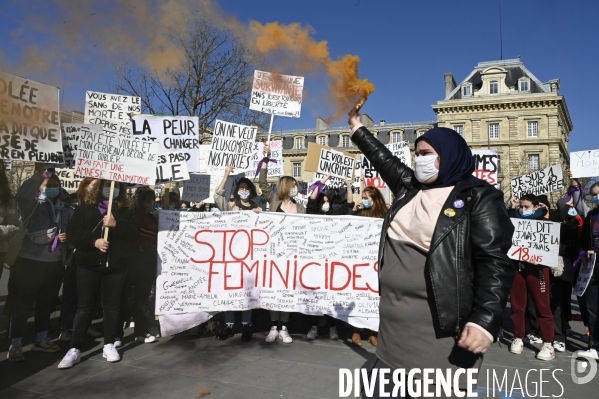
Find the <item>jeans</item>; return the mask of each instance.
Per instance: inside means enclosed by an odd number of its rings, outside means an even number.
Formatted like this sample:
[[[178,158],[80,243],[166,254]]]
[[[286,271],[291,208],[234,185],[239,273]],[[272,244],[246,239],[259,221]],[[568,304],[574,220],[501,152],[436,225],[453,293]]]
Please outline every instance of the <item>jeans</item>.
[[[226,324],[234,324],[235,320],[235,315],[236,311],[225,311],[224,314],[224,320]],[[251,324],[252,311],[250,308],[249,310],[241,311],[242,317],[242,324]]]
[[[77,308],[77,284],[76,275],[77,267],[67,267],[64,274],[62,294],[61,317],[61,331],[73,330],[74,321]]]
[[[119,309],[121,292],[127,276],[127,268],[99,272],[79,267],[78,266],[76,275],[77,281],[78,307],[75,318],[71,344],[71,348],[81,349],[82,344],[88,329],[91,323],[91,318],[95,303],[96,294],[99,286],[101,287],[102,299],[101,299],[104,312],[104,344],[112,344],[119,328]]]
[[[16,263],[19,263],[16,274],[14,276],[14,307],[12,311],[10,331],[11,338],[23,338],[30,310],[35,302],[35,329],[37,333],[46,331],[49,329],[52,300],[58,295],[60,288],[64,271],[64,266],[61,261],[53,262],[46,262],[33,260],[22,258],[18,258]]]
[[[590,333],[595,349],[599,350],[599,270],[598,264],[597,266],[596,264],[592,275],[584,295],[587,307],[589,317],[588,322]]]

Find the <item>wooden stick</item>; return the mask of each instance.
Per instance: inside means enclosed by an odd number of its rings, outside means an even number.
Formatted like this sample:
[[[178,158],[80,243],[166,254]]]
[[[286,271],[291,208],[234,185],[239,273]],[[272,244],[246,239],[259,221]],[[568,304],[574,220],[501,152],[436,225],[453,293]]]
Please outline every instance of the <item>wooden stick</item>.
[[[107,213],[106,215],[110,216],[111,214],[113,199],[113,195],[115,183],[114,181],[111,181],[110,192],[109,199],[109,203]],[[104,233],[104,240],[108,240],[109,228],[105,228]]]
[[[274,114],[271,114],[269,129],[267,142],[268,144],[271,140],[271,135],[273,123],[274,118]]]

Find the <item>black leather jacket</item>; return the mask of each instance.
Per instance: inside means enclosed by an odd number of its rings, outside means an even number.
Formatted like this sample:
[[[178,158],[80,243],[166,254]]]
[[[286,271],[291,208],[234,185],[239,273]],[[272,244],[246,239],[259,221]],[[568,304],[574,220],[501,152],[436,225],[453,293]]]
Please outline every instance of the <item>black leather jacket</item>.
[[[429,270],[439,328],[457,337],[468,321],[485,328],[496,340],[501,324],[502,317],[515,274],[515,267],[507,255],[510,248],[514,228],[505,209],[502,192],[474,176],[470,176],[456,184],[444,204],[436,225],[427,257],[426,266]],[[398,211],[412,199],[421,188],[421,184],[415,179],[413,171],[396,157],[363,126],[352,135],[352,140],[374,166],[395,196],[395,200],[383,223],[378,259],[380,271],[384,266],[384,248],[389,226]],[[455,217],[444,216],[443,210],[448,208],[454,209]],[[459,209],[452,204],[460,198],[466,205]]]

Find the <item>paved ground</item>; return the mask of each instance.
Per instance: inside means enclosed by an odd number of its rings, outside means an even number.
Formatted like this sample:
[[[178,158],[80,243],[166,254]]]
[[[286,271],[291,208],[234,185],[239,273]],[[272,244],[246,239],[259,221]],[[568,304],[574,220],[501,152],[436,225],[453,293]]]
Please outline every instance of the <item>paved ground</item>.
[[[307,341],[302,334],[292,334],[294,342],[288,345],[281,343],[268,344],[264,342],[268,325],[267,313],[257,312],[255,326],[258,331],[250,343],[240,343],[240,334],[225,342],[216,342],[213,337],[189,338],[185,334],[161,339],[155,344],[136,344],[130,334],[125,340],[121,363],[109,364],[103,359],[101,339],[88,339],[82,362],[71,370],[58,370],[56,366],[68,348],[68,343],[60,343],[64,350],[55,354],[29,352],[33,338],[33,326],[29,325],[31,333],[25,340],[25,363],[12,364],[5,360],[9,342],[6,336],[6,318],[0,319],[0,399],[49,397],[58,398],[142,398],[146,399],[161,398],[337,398],[338,394],[340,367],[353,369],[372,366],[375,360],[374,348],[364,341],[364,348],[355,347],[348,340],[351,330],[341,330],[344,339],[333,341],[325,337],[314,341]],[[485,358],[484,366],[479,376],[479,397],[537,397],[587,398],[596,397],[599,386],[599,374],[587,385],[573,384],[570,374],[570,356],[572,351],[583,349],[586,345],[578,339],[569,339],[568,352],[559,354],[553,362],[537,361],[534,356],[539,347],[528,347],[522,355],[513,355],[508,352],[508,342],[495,343]],[[507,370],[508,395],[503,391],[494,393],[487,378],[495,373],[500,381]],[[291,320],[290,332],[305,333],[301,315]],[[522,385],[526,385],[526,373],[532,369],[528,376],[528,394],[515,390],[508,396],[514,380],[517,389],[519,375]],[[0,282],[0,306],[4,302],[6,275]],[[535,393],[540,381],[540,369],[550,369],[542,373],[543,391]],[[572,327],[580,333],[584,330],[581,322],[572,322]],[[58,312],[53,315],[53,325],[56,329]],[[51,335],[57,337],[57,331]]]

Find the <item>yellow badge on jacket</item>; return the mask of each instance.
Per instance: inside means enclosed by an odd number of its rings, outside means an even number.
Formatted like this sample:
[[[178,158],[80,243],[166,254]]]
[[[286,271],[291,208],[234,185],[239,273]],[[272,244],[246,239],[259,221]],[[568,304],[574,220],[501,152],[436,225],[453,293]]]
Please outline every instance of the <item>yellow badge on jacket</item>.
[[[450,217],[454,217],[456,214],[455,210],[452,208],[448,208],[444,210],[444,212],[445,216]]]

